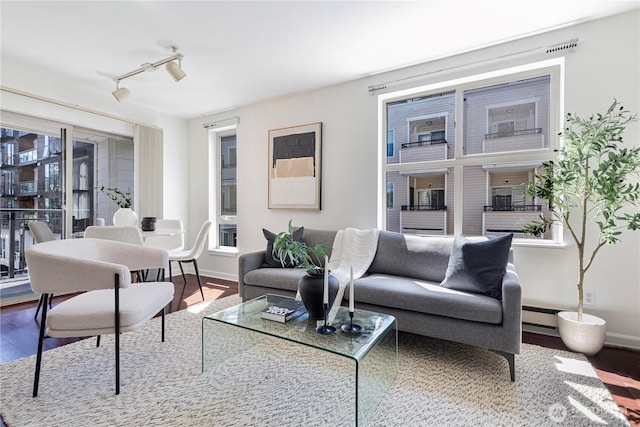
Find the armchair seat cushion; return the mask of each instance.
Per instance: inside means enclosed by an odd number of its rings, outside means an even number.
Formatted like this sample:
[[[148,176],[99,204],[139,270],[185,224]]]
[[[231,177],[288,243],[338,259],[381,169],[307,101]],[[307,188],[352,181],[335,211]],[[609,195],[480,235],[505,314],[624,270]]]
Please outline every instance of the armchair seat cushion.
[[[90,336],[114,333],[114,289],[105,289],[86,292],[66,300],[52,308],[47,317],[47,335],[51,337],[73,337]],[[133,331],[141,326],[173,300],[174,288],[172,282],[144,282],[120,289],[120,318],[121,332]]]

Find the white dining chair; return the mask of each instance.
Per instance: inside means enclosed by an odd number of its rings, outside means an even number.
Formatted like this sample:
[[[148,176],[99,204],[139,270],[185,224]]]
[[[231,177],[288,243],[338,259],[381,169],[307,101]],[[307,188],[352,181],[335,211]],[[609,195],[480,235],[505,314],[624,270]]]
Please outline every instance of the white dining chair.
[[[36,244],[45,242],[57,239],[48,225],[48,224],[42,221],[31,221],[27,224],[32,234]],[[36,311],[33,319],[37,318],[38,314],[44,303],[45,299],[44,294],[40,295]],[[50,308],[53,294],[48,296],[49,304]]]
[[[202,226],[197,236],[193,247],[187,250],[168,250],[169,258],[169,276],[172,281],[171,262],[178,262],[185,285],[186,285],[186,279],[182,265],[189,262],[193,263],[199,287],[203,301],[204,299],[204,295],[198,268],[197,263],[197,258],[202,254],[206,240],[208,234],[212,223],[211,221],[206,221]]]
[[[169,250],[184,250],[184,229],[182,220],[176,219],[158,219],[156,222],[156,230],[164,232],[166,231],[166,234],[160,235],[155,235],[151,234],[145,237],[145,245],[151,247],[159,248]]]
[[[108,240],[116,241],[124,243],[139,245],[144,245],[143,237],[140,229],[134,226],[88,226],[84,232],[84,238]],[[148,270],[138,270],[134,272],[138,277],[137,281],[141,282],[146,281]]]
[[[116,241],[133,244],[142,245],[144,244],[143,238],[140,229],[134,226],[88,226],[84,232],[84,238],[93,238]]]

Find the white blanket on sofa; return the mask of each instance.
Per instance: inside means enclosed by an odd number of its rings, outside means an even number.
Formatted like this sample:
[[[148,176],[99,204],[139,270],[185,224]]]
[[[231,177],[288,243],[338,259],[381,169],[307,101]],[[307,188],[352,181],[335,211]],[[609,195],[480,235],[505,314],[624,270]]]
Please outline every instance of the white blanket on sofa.
[[[379,229],[372,229],[362,230],[354,228],[347,228],[343,230],[338,230],[334,240],[331,257],[329,261],[329,267],[330,273],[338,279],[339,285],[339,289],[334,303],[329,314],[328,322],[331,322],[335,317],[337,310],[340,305],[344,295],[345,289],[349,282],[350,278],[350,270],[353,266],[353,279],[355,280],[361,277],[365,274],[373,260],[376,253],[379,233]]]

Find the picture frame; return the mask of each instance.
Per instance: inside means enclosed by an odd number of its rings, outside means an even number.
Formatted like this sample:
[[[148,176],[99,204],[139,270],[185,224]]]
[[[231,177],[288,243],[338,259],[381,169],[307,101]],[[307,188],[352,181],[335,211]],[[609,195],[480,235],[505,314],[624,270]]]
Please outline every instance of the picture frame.
[[[322,132],[322,121],[308,124],[269,130],[268,169],[268,209],[288,209],[321,210]]]

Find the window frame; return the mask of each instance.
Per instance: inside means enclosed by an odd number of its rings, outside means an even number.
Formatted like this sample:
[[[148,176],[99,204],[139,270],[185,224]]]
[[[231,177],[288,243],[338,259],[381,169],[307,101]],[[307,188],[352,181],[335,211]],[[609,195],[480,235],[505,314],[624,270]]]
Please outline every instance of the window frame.
[[[222,245],[220,239],[220,226],[226,224],[235,224],[237,234],[237,220],[238,216],[236,203],[236,215],[223,215],[221,211],[222,207],[222,150],[221,143],[223,138],[233,135],[236,137],[236,192],[237,190],[237,147],[238,141],[237,124],[231,125],[208,130],[209,142],[209,184],[211,187],[209,193],[209,217],[213,224],[212,225],[213,232],[209,234],[209,244],[208,251],[219,255],[234,256],[238,254],[238,247]]]
[[[387,105],[411,98],[432,96],[451,91],[455,92],[455,111],[454,115],[455,133],[455,145],[453,158],[418,162],[398,163],[387,163],[387,156],[380,156],[379,171],[379,179],[381,189],[386,189],[387,176],[388,172],[400,172],[426,168],[430,169],[449,168],[453,171],[453,205],[458,208],[454,210],[453,234],[461,234],[463,229],[463,193],[464,189],[463,170],[465,166],[527,162],[548,161],[556,159],[560,143],[559,133],[562,129],[563,119],[564,58],[553,59],[474,75],[452,80],[446,80],[426,85],[384,94],[378,95],[379,127],[379,145],[386,148],[387,120]],[[491,86],[503,83],[540,77],[549,75],[549,140],[546,147],[506,152],[482,153],[463,154],[464,140],[464,110],[463,101],[464,91]],[[544,246],[558,246],[564,244],[561,224],[554,224],[551,239],[536,239],[514,238],[514,243],[521,245]],[[385,201],[381,198],[377,224],[379,228],[386,229],[387,221],[387,212]],[[535,121],[537,126],[539,118],[539,101],[529,97],[518,100],[517,104],[535,101]]]

